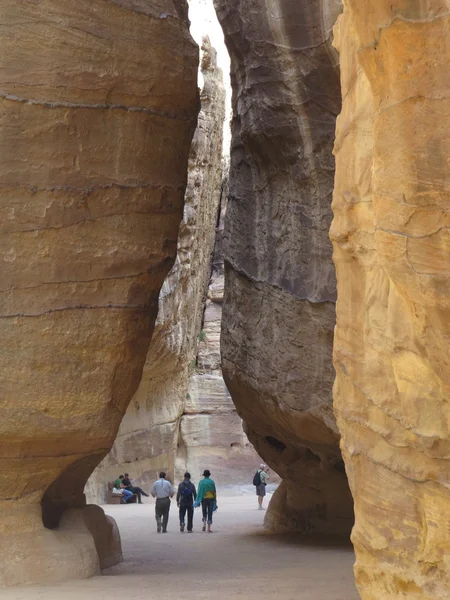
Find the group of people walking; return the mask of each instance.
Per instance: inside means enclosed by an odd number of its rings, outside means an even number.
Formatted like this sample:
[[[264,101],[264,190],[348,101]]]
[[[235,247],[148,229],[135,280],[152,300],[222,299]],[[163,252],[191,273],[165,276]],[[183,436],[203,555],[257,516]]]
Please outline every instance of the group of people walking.
[[[209,470],[203,471],[203,480],[200,480],[197,491],[195,486],[191,481],[191,476],[189,472],[184,473],[184,480],[179,484],[176,497],[177,504],[179,511],[180,531],[184,532],[186,525],[185,520],[187,516],[187,532],[191,533],[193,530],[193,522],[194,508],[202,506],[202,531],[212,532],[213,513],[217,508],[217,495],[215,483],[211,478],[211,474]],[[161,472],[159,478],[153,485],[151,492],[152,496],[156,498],[155,511],[155,515],[158,533],[166,533],[169,515],[171,500],[175,493],[173,486],[166,478],[166,472]]]
[[[202,531],[212,532],[213,513],[217,510],[217,493],[215,483],[211,478],[211,472],[206,469],[203,473],[203,478],[198,485],[198,491],[191,480],[190,472],[185,472],[183,481],[179,484],[176,496],[176,500],[179,513],[180,531],[184,532],[186,527],[188,533],[193,532],[193,524],[194,508],[202,506]],[[166,473],[162,471],[159,475],[159,479],[152,486],[151,495],[156,499],[155,508],[155,515],[158,533],[166,533],[168,523],[171,501],[175,494],[175,490],[170,482],[166,477]],[[125,476],[120,475],[114,484],[114,491],[122,492],[121,502],[126,503],[130,502],[133,495],[137,495],[138,503],[142,505],[142,496],[149,497],[147,493],[138,486],[133,485],[127,472]],[[269,470],[265,464],[261,464],[253,479],[258,500],[258,510],[264,510],[262,505],[266,492],[266,487],[269,474]]]

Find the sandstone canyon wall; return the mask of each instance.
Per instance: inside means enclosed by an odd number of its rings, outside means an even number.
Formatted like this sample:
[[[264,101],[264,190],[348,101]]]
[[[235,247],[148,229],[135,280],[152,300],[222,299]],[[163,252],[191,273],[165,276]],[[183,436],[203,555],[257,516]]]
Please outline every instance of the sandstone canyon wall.
[[[225,295],[222,340],[223,369],[226,383],[257,451],[283,479],[270,504],[265,525],[278,531],[329,532],[349,534],[352,523],[352,504],[339,448],[339,436],[332,408],[332,350],[336,292],[329,236],[334,169],[332,153],[336,118],[341,106],[337,56],[331,45],[331,30],[341,6],[336,2],[276,0],[262,10],[260,0],[214,0],[230,54],[233,95],[233,114],[229,202],[225,235]]]
[[[211,470],[222,494],[227,487],[234,490],[239,486],[251,485],[253,474],[261,460],[248,440],[243,428],[242,420],[237,413],[223,378],[221,367],[220,342],[224,288],[223,235],[228,193],[228,177],[224,176],[221,194],[220,211],[217,226],[211,272],[197,352],[196,367],[189,380],[189,387],[183,415],[180,422],[180,438],[177,453],[177,470],[179,477],[186,468],[198,476],[206,468]]]
[[[450,19],[447,1],[407,2],[399,0],[374,2],[346,0],[344,14],[336,30],[336,42],[341,56],[343,109],[338,121],[336,144],[336,181],[333,206],[335,215],[332,230],[338,285],[337,323],[334,356],[336,370],[335,407],[342,438],[342,447],[355,504],[356,524],[352,535],[357,558],[354,574],[363,600],[440,600],[450,597],[450,412],[449,408],[450,382],[450,279],[449,240],[450,180],[448,171],[450,106],[449,99]]]
[[[120,544],[113,522],[104,519],[102,510],[85,506],[83,489],[88,476],[111,447],[123,415],[139,383],[156,316],[159,290],[175,258],[186,179],[188,154],[198,109],[197,78],[198,50],[188,33],[187,6],[183,0],[35,1],[2,2],[0,70],[2,103],[0,110],[1,313],[0,390],[0,585],[90,576],[120,556]]]
[[[186,468],[190,469],[195,481],[206,466],[218,474],[216,467],[225,465],[230,454],[242,456],[251,451],[242,429],[241,421],[235,411],[220,372],[219,340],[221,300],[213,291],[215,284],[210,285],[205,315],[205,303],[211,271],[211,261],[216,239],[216,226],[222,191],[222,140],[225,94],[221,71],[216,62],[216,51],[205,37],[202,47],[201,76],[204,85],[201,94],[201,109],[190,155],[184,217],[180,230],[177,260],[163,286],[159,301],[159,315],[140,384],[123,420],[112,450],[90,478],[87,488],[88,497],[103,503],[106,499],[107,484],[122,472],[128,472],[144,489],[149,487],[160,470],[165,470],[171,480],[180,480]]]

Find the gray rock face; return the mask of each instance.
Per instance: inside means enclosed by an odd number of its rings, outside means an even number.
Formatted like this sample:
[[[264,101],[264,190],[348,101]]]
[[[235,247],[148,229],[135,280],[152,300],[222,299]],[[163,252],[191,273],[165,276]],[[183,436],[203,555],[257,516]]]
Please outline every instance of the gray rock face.
[[[253,472],[261,461],[244,432],[242,421],[237,412],[223,378],[221,367],[220,344],[224,282],[223,239],[224,221],[227,208],[228,184],[228,176],[223,182],[219,217],[210,278],[197,354],[196,368],[190,380],[188,395],[180,425],[180,440],[177,465],[179,474],[187,468],[192,472],[201,473],[205,467],[214,472],[214,477],[221,487],[251,484]]]
[[[233,114],[229,202],[224,241],[225,263],[225,293],[222,332],[223,369],[226,382],[239,413],[247,424],[248,434],[258,452],[284,479],[272,501],[265,524],[273,529],[348,533],[352,523],[352,504],[339,450],[339,436],[332,410],[332,351],[336,290],[329,237],[334,169],[332,153],[336,116],[341,108],[337,56],[331,46],[330,30],[341,8],[335,2],[274,1],[269,10],[261,11],[258,0],[214,0],[232,59]]]

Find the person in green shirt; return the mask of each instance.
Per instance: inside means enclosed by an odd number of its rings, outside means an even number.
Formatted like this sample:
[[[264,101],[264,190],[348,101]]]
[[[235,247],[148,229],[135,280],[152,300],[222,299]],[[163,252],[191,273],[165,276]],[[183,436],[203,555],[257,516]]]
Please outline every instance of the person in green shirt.
[[[256,485],[256,494],[258,498],[258,510],[265,510],[263,506],[263,500],[266,494],[266,488],[268,476],[268,470],[266,464],[261,464],[259,470],[258,468],[257,474],[259,477],[259,484]]]
[[[217,495],[214,481],[210,477],[211,473],[208,469],[203,472],[204,479],[199,482],[196,501],[194,505],[197,508],[200,504],[202,505],[203,523],[202,531],[206,531],[206,525],[211,534],[212,517],[213,513],[217,508]]]
[[[122,492],[122,496],[121,503],[126,503],[133,497],[133,493],[125,488],[125,486],[122,481],[124,477],[125,476],[121,475],[115,480],[113,492],[114,491],[116,490]]]

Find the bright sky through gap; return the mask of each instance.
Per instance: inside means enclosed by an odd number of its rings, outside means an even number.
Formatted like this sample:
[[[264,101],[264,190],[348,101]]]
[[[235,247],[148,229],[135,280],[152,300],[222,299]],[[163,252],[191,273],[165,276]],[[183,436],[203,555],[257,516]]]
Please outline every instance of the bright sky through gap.
[[[224,82],[226,93],[226,114],[224,128],[224,154],[228,156],[231,135],[229,126],[231,115],[231,104],[230,61],[229,56],[224,42],[224,38],[222,30],[217,18],[213,4],[213,0],[189,0],[189,17],[191,22],[190,31],[192,36],[200,47],[203,36],[208,35],[212,45],[217,51],[218,66],[222,69],[224,77]],[[199,77],[199,87],[203,86],[202,76],[200,72]]]

